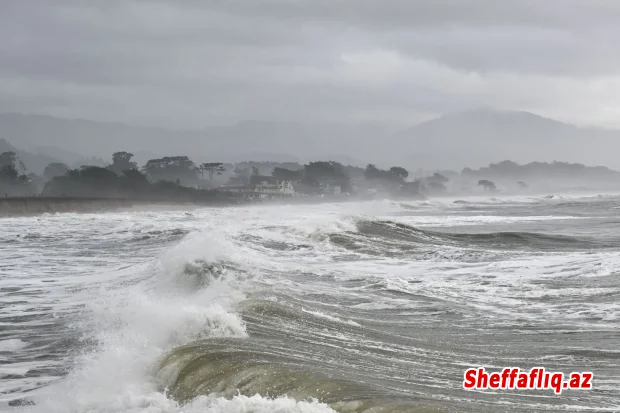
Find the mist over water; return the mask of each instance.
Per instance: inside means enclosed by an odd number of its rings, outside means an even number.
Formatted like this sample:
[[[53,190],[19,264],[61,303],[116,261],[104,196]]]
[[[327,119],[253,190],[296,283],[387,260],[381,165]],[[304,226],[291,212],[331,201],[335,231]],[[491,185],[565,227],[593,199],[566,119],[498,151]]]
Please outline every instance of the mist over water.
[[[251,207],[96,214],[64,214],[3,220],[0,232],[0,410],[26,412],[512,412],[617,411],[620,407],[620,277],[620,196],[593,196],[447,199],[411,202],[376,201],[363,203]],[[565,391],[558,397],[551,391],[463,391],[463,371],[480,365],[494,371],[515,365],[525,370],[538,365],[557,372],[593,371],[593,391]]]

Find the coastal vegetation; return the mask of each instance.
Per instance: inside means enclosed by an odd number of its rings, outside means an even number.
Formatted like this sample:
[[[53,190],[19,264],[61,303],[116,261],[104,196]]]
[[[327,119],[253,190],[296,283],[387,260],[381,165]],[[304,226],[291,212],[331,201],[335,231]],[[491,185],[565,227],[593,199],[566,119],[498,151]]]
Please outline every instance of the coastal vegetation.
[[[559,162],[555,161],[550,163],[544,162],[532,162],[527,164],[521,165],[509,160],[506,160],[501,162],[488,164],[489,166],[476,169],[466,168],[462,170],[461,175],[470,178],[486,179],[507,180],[516,182],[520,182],[520,187],[528,181],[539,179],[541,177],[564,179],[592,178],[594,180],[600,179],[604,177],[618,178],[619,173],[604,166],[597,166],[591,167],[577,163]]]
[[[587,167],[583,165],[558,162],[520,165],[510,161],[499,162],[477,170],[466,168],[460,173],[452,171],[439,171],[431,173],[412,172],[401,166],[394,166],[384,169],[372,163],[363,167],[322,160],[302,164],[294,162],[257,162],[249,161],[232,164],[223,162],[195,162],[187,155],[151,158],[140,167],[131,152],[119,151],[111,154],[111,162],[95,165],[86,164],[74,169],[61,162],[49,162],[40,176],[27,171],[15,150],[0,153],[0,191],[6,197],[42,196],[53,197],[121,198],[143,200],[208,203],[236,203],[248,200],[283,197],[352,197],[365,199],[375,197],[398,198],[421,198],[449,193],[457,184],[466,185],[473,192],[478,186],[479,191],[496,192],[509,183],[517,190],[525,191],[538,176],[605,177],[618,180],[619,173],[603,167]]]
[[[384,171],[370,165],[365,169],[341,164],[334,161],[317,161],[301,165],[294,163],[245,162],[234,165],[228,165],[222,162],[209,162],[197,164],[187,156],[172,156],[150,159],[141,168],[133,159],[134,155],[129,152],[117,152],[112,155],[112,162],[106,166],[83,165],[79,168],[71,169],[60,163],[50,163],[45,169],[43,176],[45,183],[39,192],[41,196],[56,197],[60,196],[75,197],[111,197],[208,203],[216,201],[238,202],[248,198],[261,198],[261,194],[271,197],[282,195],[309,196],[351,196],[371,186],[382,188],[382,192],[398,195],[403,193],[403,187],[408,187],[408,196],[421,196],[418,184],[405,182],[409,172],[400,166]],[[220,177],[228,172],[228,182],[215,182],[215,178]],[[289,192],[280,191],[283,183],[288,183]],[[13,157],[9,164],[17,164],[19,160]],[[26,195],[26,192],[16,194],[13,190],[10,195]]]
[[[0,153],[0,192],[8,196],[9,194],[13,196],[25,196],[31,194],[36,191],[33,181],[35,177],[33,176],[28,176],[26,169],[22,161],[18,158],[16,153],[12,151]]]
[[[494,191],[497,189],[495,183],[491,181],[487,180],[479,180],[478,182],[478,186],[482,186],[483,187],[485,191]]]
[[[282,195],[309,196],[350,196],[377,188],[379,193],[394,195],[422,196],[420,181],[406,182],[409,173],[405,168],[396,166],[384,171],[370,164],[365,168],[344,165],[334,161],[315,161],[303,165],[290,162],[244,162],[232,165],[221,162],[196,163],[187,156],[170,156],[150,159],[141,167],[133,160],[134,156],[131,152],[120,151],[112,154],[110,163],[104,166],[84,165],[78,168],[70,168],[61,162],[53,162],[47,165],[41,177],[37,177],[39,188],[35,184],[35,176],[29,177],[15,153],[2,153],[2,171],[1,180],[6,196],[20,196],[128,198],[142,200],[167,200],[208,203],[216,200],[234,202],[249,198],[260,198],[265,194],[271,197]],[[287,183],[288,192],[279,191],[283,184]],[[228,177],[225,183],[215,178]]]

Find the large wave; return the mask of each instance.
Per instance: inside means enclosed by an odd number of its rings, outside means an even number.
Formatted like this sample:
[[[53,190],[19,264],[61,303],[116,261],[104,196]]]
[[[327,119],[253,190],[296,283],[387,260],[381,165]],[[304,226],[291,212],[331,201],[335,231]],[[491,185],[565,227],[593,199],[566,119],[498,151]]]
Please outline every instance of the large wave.
[[[503,232],[469,233],[442,232],[418,228],[402,223],[386,220],[373,220],[361,219],[356,222],[356,231],[341,232],[330,234],[330,240],[336,244],[352,250],[360,249],[363,244],[359,241],[375,241],[386,248],[390,246],[405,250],[412,250],[422,246],[429,246],[476,247],[494,250],[506,250],[519,249],[547,251],[580,250],[598,248],[617,248],[620,242],[603,242],[592,238],[528,232]]]
[[[84,288],[79,294],[89,295],[91,299],[73,321],[73,328],[81,331],[82,341],[91,344],[83,347],[70,374],[62,381],[43,389],[32,399],[36,404],[29,409],[39,412],[91,411],[96,412],[121,411],[140,411],[151,403],[160,404],[167,398],[159,392],[152,369],[162,355],[173,348],[206,338],[221,337],[247,337],[244,322],[234,309],[235,304],[244,298],[243,292],[235,288],[235,273],[227,262],[235,259],[225,253],[229,246],[224,240],[196,234],[168,251],[160,258],[145,266],[133,267],[140,274],[131,274],[131,267],[122,270],[127,276],[99,291],[97,296],[92,298],[93,289]],[[174,402],[161,411],[176,411],[173,407]]]

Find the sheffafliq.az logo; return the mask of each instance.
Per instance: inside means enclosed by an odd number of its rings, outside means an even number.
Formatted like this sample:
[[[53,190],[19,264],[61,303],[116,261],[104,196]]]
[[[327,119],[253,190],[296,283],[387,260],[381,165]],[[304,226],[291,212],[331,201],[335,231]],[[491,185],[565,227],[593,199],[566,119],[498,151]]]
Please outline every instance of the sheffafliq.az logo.
[[[504,390],[511,389],[528,390],[537,389],[546,390],[550,389],[554,390],[555,394],[561,394],[563,390],[586,390],[592,388],[593,373],[589,372],[573,372],[565,376],[564,372],[547,372],[544,367],[535,367],[528,371],[522,371],[517,367],[506,367],[500,372],[487,373],[483,367],[472,369],[468,369],[464,374],[463,388],[470,390],[503,389]]]

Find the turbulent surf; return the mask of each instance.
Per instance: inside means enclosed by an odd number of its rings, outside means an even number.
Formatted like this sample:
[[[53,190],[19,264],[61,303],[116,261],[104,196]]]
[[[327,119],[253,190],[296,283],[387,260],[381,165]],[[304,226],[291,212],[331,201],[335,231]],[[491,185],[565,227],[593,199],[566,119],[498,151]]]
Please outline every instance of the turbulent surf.
[[[21,412],[454,412],[513,412],[618,411],[620,380],[620,196],[450,199],[410,202],[381,201],[300,206],[263,206],[173,211],[48,215],[1,220],[0,239],[0,409]],[[554,371],[593,371],[595,378],[591,391],[566,391],[559,397],[545,390],[464,391],[462,384],[464,370],[481,365],[494,370],[515,365],[525,370],[539,365]]]

